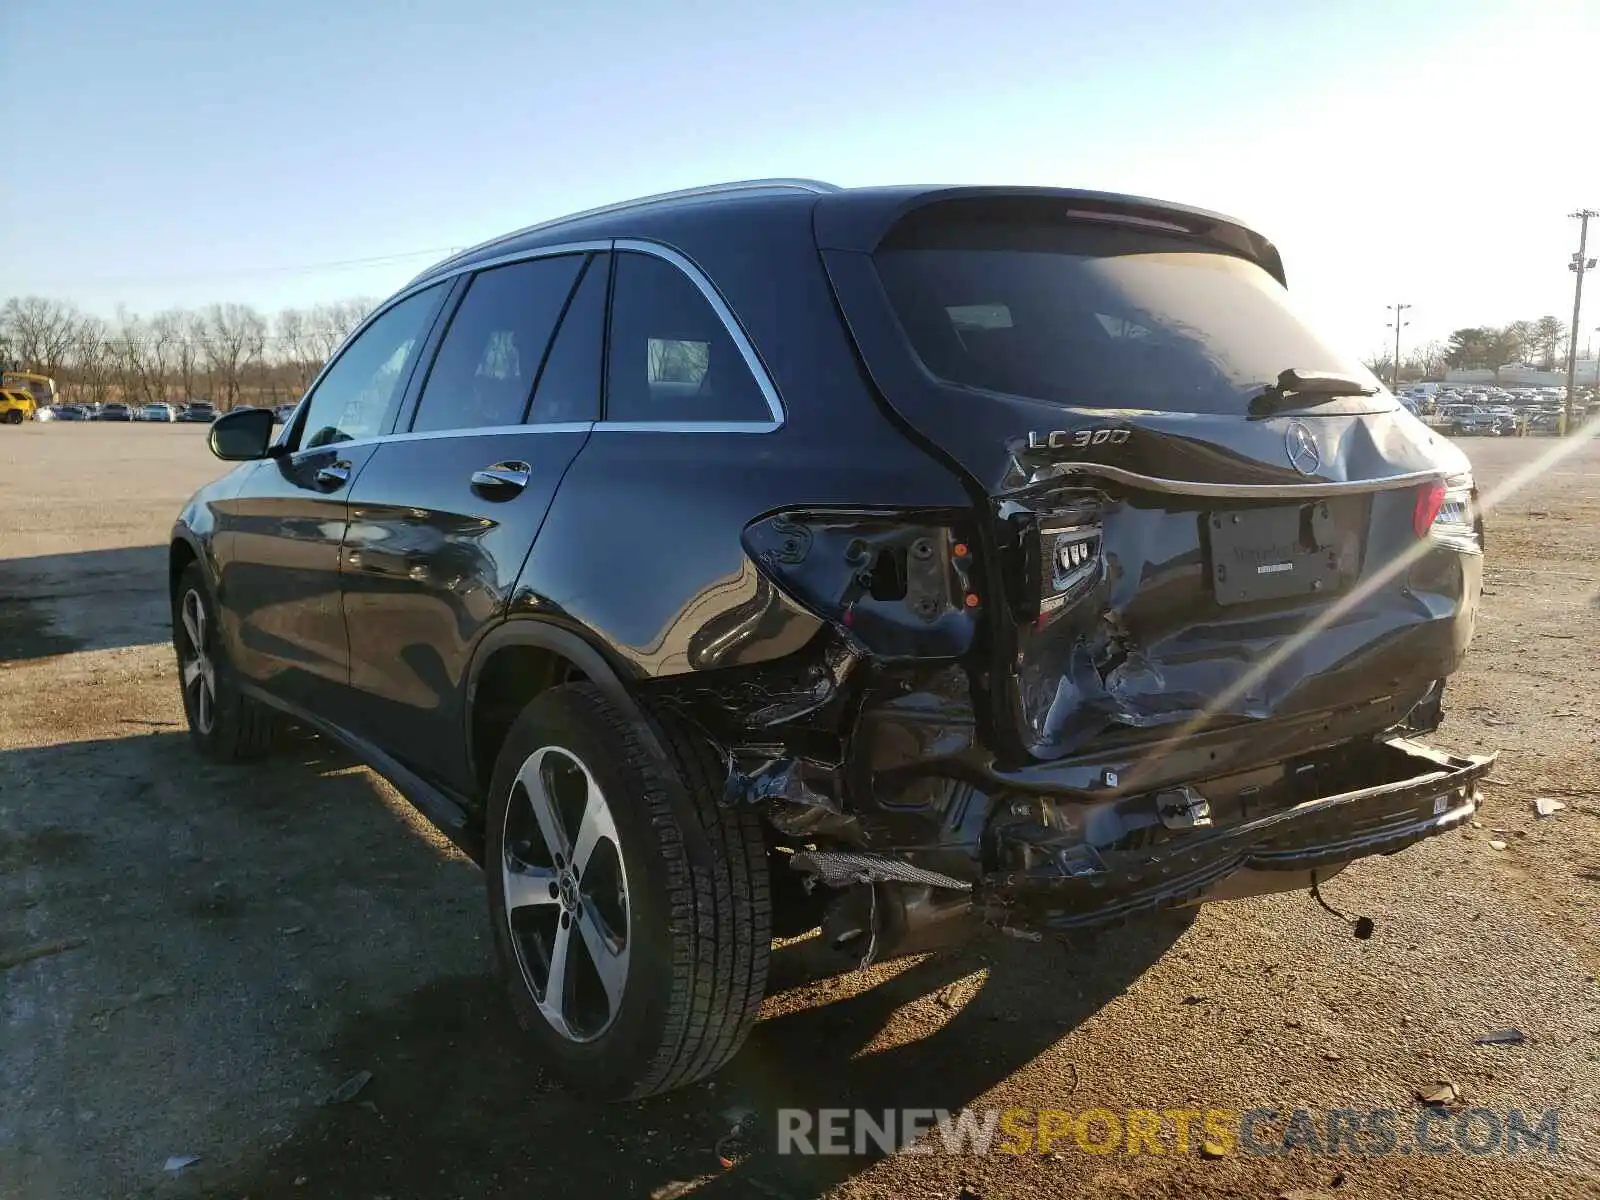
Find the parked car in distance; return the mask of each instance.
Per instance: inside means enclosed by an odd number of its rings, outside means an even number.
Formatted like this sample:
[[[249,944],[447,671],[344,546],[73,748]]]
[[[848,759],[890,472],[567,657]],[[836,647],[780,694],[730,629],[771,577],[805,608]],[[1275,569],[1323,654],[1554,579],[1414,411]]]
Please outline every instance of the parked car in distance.
[[[146,405],[139,409],[137,415],[137,420],[149,422],[164,422],[169,423],[175,421],[175,410],[171,405],[163,402],[159,402]]]
[[[283,424],[287,422],[293,414],[296,405],[292,403],[275,406],[272,410],[275,421],[279,424]]]
[[[215,420],[217,414],[215,408],[210,403],[202,402],[191,402],[183,407],[176,415],[176,420],[180,422],[199,423],[209,423]]]
[[[1446,433],[1452,436],[1498,436],[1502,431],[1502,422],[1500,418],[1474,405],[1453,405],[1442,407],[1439,411],[1439,423]]]
[[[54,407],[52,420],[59,421],[86,421],[90,419],[89,410],[83,405],[63,405]]]
[[[120,403],[109,403],[102,406],[90,419],[101,421],[131,421],[135,418],[132,409],[127,405]]]
[[[576,1088],[615,1099],[681,1088],[721,1067],[757,1021],[772,939],[822,927],[817,949],[845,968],[929,949],[993,922],[1041,939],[1209,900],[1314,886],[1355,859],[1397,851],[1470,822],[1493,755],[1455,755],[1423,744],[1472,635],[1483,572],[1482,524],[1469,461],[1294,315],[1273,244],[1229,218],[1163,202],[1054,188],[838,188],[801,181],[753,181],[634,201],[513,232],[438,263],[377,308],[330,359],[285,428],[261,410],[219,416],[207,441],[234,468],[189,499],[168,548],[173,634],[189,734],[198,752],[225,761],[267,752],[282,719],[320,730],[372,765],[484,866],[491,936],[511,1007],[553,1072]]]

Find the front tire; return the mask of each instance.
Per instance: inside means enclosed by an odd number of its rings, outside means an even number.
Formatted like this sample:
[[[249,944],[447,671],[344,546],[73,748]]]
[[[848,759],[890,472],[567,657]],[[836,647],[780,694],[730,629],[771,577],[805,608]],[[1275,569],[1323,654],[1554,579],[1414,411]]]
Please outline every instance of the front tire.
[[[242,694],[227,659],[209,583],[198,562],[191,562],[181,575],[172,597],[174,647],[177,654],[184,708],[191,740],[202,753],[213,760],[229,762],[258,757],[273,749],[279,724],[275,713]]]
[[[496,958],[517,1018],[555,1072],[574,1090],[602,1099],[633,1099],[683,1087],[714,1072],[736,1053],[754,1025],[765,988],[773,916],[760,815],[746,806],[721,807],[718,760],[703,743],[670,725],[660,730],[672,761],[664,764],[649,750],[637,724],[590,684],[580,683],[553,688],[534,699],[514,723],[496,760],[487,815],[485,871]]]

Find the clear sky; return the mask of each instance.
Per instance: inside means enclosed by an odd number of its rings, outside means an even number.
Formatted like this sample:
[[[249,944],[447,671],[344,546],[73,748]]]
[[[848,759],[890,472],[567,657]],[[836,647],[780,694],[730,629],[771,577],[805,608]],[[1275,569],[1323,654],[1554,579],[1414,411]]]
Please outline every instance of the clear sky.
[[[623,2],[344,0],[7,0],[0,4],[0,161],[0,295],[52,295],[101,313],[238,299],[265,308],[390,291],[447,250],[553,215],[629,196],[726,179],[799,174],[847,185],[901,182],[1018,182],[1128,191],[1216,208],[1244,219],[1278,242],[1300,303],[1352,351],[1383,346],[1386,302],[1413,303],[1411,337],[1441,336],[1455,326],[1570,313],[1576,207],[1600,207],[1600,0],[1168,0],[875,3],[870,0]],[[1600,325],[1600,275],[1579,345]]]

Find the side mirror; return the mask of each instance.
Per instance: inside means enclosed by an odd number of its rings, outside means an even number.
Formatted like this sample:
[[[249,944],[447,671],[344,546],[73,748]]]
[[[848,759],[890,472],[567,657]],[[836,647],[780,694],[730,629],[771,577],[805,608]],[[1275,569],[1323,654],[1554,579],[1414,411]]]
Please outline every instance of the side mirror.
[[[224,414],[211,423],[207,442],[213,454],[224,461],[245,461],[269,457],[269,448],[274,421],[270,410],[256,409],[245,409]]]

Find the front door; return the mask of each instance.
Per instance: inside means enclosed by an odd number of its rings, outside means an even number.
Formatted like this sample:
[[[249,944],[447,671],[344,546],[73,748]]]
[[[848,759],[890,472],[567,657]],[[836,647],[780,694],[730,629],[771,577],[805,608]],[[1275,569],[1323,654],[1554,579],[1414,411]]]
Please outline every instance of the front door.
[[[579,252],[525,260],[479,272],[470,280],[443,336],[404,432],[382,442],[353,491],[343,564],[343,604],[349,633],[354,730],[423,774],[455,789],[470,792],[463,729],[464,683],[478,638],[497,622],[566,470],[581,449],[598,414],[609,255]]]
[[[377,447],[375,439],[389,429],[448,285],[438,285],[400,300],[367,324],[319,379],[284,442],[287,452],[258,464],[234,498],[219,508],[217,544],[226,551],[219,564],[219,594],[234,665],[248,679],[292,703],[336,720],[349,675],[349,652],[340,597],[339,563],[348,516],[349,488],[368,465]]]

